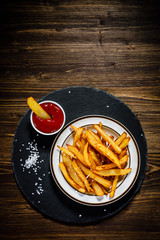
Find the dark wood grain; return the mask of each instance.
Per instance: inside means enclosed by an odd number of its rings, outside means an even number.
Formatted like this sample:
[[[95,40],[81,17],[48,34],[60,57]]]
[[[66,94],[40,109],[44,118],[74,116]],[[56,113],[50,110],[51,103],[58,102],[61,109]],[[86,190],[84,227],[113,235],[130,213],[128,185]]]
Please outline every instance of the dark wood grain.
[[[93,239],[160,239],[160,233],[160,114],[160,43],[159,18],[160,6],[159,1],[152,0],[144,1],[119,1],[92,0],[82,1],[49,0],[31,1],[11,1],[7,0],[0,3],[1,18],[0,33],[0,79],[1,83],[0,96],[0,131],[1,135],[0,156],[0,204],[1,208],[0,215],[1,222],[0,239],[64,239],[68,240]],[[148,148],[148,161],[146,174],[141,189],[129,205],[116,215],[99,223],[85,226],[69,226],[44,217],[30,206],[17,187],[13,174],[11,159],[12,143],[17,124],[28,108],[26,102],[27,96],[34,96],[37,100],[48,93],[69,86],[88,86],[102,89],[116,96],[129,106],[139,119],[141,123],[146,136]]]

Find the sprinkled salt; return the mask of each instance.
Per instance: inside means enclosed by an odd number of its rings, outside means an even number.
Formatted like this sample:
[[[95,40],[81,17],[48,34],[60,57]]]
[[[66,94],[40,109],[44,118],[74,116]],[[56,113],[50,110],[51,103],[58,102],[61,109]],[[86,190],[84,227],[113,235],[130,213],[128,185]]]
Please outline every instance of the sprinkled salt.
[[[86,179],[88,179],[90,175],[90,174],[86,176]]]
[[[71,92],[72,91],[67,92],[70,94]]]
[[[109,105],[107,105],[107,108],[109,108]]]
[[[37,168],[34,168],[36,165],[37,161],[39,158],[40,157],[37,146],[37,143],[33,144],[33,142],[28,142],[28,147],[25,149],[29,151],[29,155],[28,157],[25,161],[24,168],[29,169],[29,168],[33,168],[34,171],[34,172],[37,171]]]
[[[107,148],[110,148],[111,144],[110,145],[109,143]],[[108,155],[108,154],[107,153],[107,155]]]
[[[80,219],[82,216],[82,214],[79,214]]]
[[[40,193],[36,188],[36,192],[40,195]]]
[[[36,164],[37,160],[39,157],[39,155],[35,153],[31,155],[29,155],[28,159],[26,159],[24,167],[28,168],[27,169],[32,167]]]
[[[22,146],[25,146],[26,151],[28,151],[28,155],[26,159],[24,160],[21,158],[20,160],[23,172],[26,171],[30,174],[32,170],[35,175],[38,175],[34,184],[35,188],[35,191],[30,194],[34,195],[36,194],[40,195],[44,192],[43,185],[42,187],[43,181],[43,177],[47,175],[44,173],[40,175],[39,176],[39,169],[41,169],[41,165],[40,164],[45,161],[42,159],[40,159],[40,155],[37,144],[35,141],[34,139],[32,142],[28,142],[28,144],[26,147],[23,143]],[[45,146],[42,147],[45,148]],[[21,152],[21,149],[20,150]]]

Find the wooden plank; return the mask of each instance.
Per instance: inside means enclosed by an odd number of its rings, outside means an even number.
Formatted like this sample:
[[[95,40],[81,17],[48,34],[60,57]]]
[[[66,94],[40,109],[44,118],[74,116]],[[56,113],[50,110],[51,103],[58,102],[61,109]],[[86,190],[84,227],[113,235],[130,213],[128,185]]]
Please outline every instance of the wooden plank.
[[[160,5],[158,1],[122,1],[88,0],[84,1],[46,0],[36,2],[32,1],[7,0],[0,4],[2,20],[0,26],[1,31],[0,46],[0,64],[1,68],[0,81],[1,85],[0,92],[0,134],[1,138],[0,151],[0,203],[1,209],[0,214],[1,222],[0,239],[63,239],[67,240],[94,239],[123,239],[159,239],[160,233],[160,159],[160,137],[160,54],[159,13]],[[21,193],[14,179],[11,160],[12,142],[17,125],[28,108],[26,102],[27,96],[33,96],[38,100],[48,93],[68,86],[86,86],[98,88],[113,94],[127,104],[136,115],[140,121],[146,136],[148,148],[148,161],[146,173],[141,189],[129,205],[116,215],[99,223],[82,226],[72,226],[60,223],[45,217],[31,207]]]

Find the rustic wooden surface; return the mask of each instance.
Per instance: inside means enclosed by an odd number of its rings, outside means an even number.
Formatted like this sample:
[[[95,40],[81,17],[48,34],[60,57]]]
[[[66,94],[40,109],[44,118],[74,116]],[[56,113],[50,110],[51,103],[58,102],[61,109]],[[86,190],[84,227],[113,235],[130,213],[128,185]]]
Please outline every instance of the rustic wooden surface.
[[[0,132],[1,136],[0,155],[0,217],[1,221],[0,232],[0,239],[72,239],[77,240],[88,239],[160,239],[160,233],[160,110],[160,40],[159,21],[160,5],[159,1],[118,1],[92,0],[82,1],[78,0],[72,1],[59,0],[21,1],[6,1],[0,3],[1,18],[0,35],[0,67],[1,71],[0,78],[1,82],[0,97]],[[99,223],[85,226],[69,226],[46,218],[30,206],[17,187],[13,174],[11,159],[12,142],[16,127],[20,119],[27,110],[26,98],[31,95],[38,100],[48,93],[69,86],[88,86],[102,89],[116,96],[129,106],[139,119],[141,123],[146,136],[148,147],[148,161],[146,174],[143,183],[139,192],[128,206],[116,215]]]

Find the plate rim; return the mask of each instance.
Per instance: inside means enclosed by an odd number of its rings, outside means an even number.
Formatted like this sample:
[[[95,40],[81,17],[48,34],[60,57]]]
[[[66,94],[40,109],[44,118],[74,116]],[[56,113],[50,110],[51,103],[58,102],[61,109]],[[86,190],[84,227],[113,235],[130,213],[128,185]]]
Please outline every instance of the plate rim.
[[[131,132],[127,127],[117,120],[111,117],[110,117],[103,115],[98,114],[95,114],[91,115],[86,115],[76,118],[65,125],[63,128],[56,137],[53,142],[50,151],[50,168],[53,179],[59,189],[71,200],[78,203],[78,204],[91,207],[96,207],[107,206],[116,202],[122,199],[133,187],[139,175],[141,166],[141,156],[138,144],[135,138]],[[69,195],[66,190],[63,189],[63,188],[57,180],[54,173],[52,161],[53,159],[53,153],[55,146],[55,144],[57,140],[61,135],[69,126],[75,122],[76,122],[85,118],[94,118],[92,117],[100,118],[104,118],[108,120],[113,121],[117,124],[121,126],[124,130],[128,132],[130,136],[131,136],[137,151],[138,163],[138,167],[137,167],[135,176],[133,180],[129,186],[124,193],[121,194],[118,198],[119,199],[112,199],[112,200],[108,202],[98,203],[90,203],[79,200]],[[115,131],[115,130],[111,128],[111,129]]]

